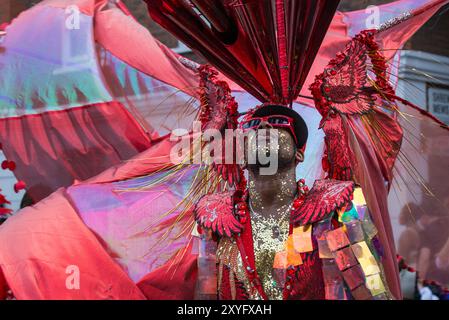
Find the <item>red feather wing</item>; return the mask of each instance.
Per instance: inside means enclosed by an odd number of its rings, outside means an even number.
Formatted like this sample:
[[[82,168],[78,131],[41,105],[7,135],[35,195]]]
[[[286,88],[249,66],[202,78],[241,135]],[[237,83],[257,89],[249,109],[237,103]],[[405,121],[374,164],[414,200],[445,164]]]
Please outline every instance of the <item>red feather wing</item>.
[[[230,237],[234,234],[241,233],[243,226],[238,220],[234,214],[234,208],[232,192],[224,192],[226,193],[209,194],[202,197],[197,204],[195,208],[195,219],[200,226],[206,229],[212,230],[212,231],[220,236],[226,236]]]
[[[321,95],[329,102],[331,107],[339,112],[347,114],[359,114],[367,112],[373,108],[374,104],[374,98],[367,89],[368,77],[368,68],[367,64],[368,56],[368,49],[366,45],[359,41],[351,41],[344,52],[339,54],[336,58],[331,61],[325,70],[322,76],[322,82],[320,87]]]
[[[296,225],[307,225],[321,220],[340,207],[349,202],[354,189],[354,183],[351,181],[341,181],[329,179],[324,179],[322,180],[316,180],[313,187],[308,194],[302,206],[292,213],[291,222]]]
[[[220,131],[222,138],[221,155],[214,155],[214,161],[211,165],[217,173],[232,187],[239,183],[242,175],[241,168],[236,158],[229,158],[228,152],[232,155],[236,155],[237,142],[235,138],[226,136],[225,129],[237,129],[238,110],[237,112],[238,105],[232,95],[229,87],[225,82],[216,80],[217,71],[209,66],[201,66],[199,70],[201,78],[201,106],[200,119],[202,123],[202,127],[203,133],[211,129]]]

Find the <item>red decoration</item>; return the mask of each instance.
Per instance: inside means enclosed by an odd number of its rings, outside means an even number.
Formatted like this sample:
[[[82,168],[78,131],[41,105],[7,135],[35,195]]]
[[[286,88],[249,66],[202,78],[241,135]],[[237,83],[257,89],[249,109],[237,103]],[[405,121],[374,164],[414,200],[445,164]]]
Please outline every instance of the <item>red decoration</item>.
[[[14,191],[17,193],[22,190],[26,188],[26,185],[24,181],[18,181],[14,186]]]
[[[326,216],[342,206],[350,200],[350,196],[354,189],[354,183],[351,181],[339,181],[328,179],[323,180],[316,180],[313,187],[309,193],[306,185],[300,193],[304,192],[304,203],[293,211],[291,217],[292,224],[305,225],[319,221],[325,218]]]
[[[0,194],[0,205],[7,204],[11,204],[10,201],[9,202],[3,194]]]
[[[226,236],[230,237],[234,234],[240,233],[244,226],[237,218],[234,213],[234,205],[233,192],[224,192],[226,193],[209,194],[204,196],[199,200],[194,209],[195,219],[200,226],[204,228],[212,231],[212,232],[221,236]]]
[[[13,161],[9,161],[8,164],[8,168],[9,170],[14,171],[16,168],[16,163]]]
[[[0,206],[0,216],[4,215],[8,215],[8,214],[12,213],[12,210],[8,208],[1,208]]]

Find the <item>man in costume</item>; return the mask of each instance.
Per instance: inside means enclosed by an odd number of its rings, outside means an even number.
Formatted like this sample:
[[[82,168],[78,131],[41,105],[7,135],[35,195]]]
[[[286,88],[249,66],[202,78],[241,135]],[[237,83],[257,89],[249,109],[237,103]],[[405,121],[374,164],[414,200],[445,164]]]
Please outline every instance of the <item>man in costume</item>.
[[[259,129],[279,130],[279,141],[277,146],[270,147],[278,162],[278,171],[273,175],[260,175],[261,163],[247,164],[248,174],[248,186],[236,194],[229,192],[204,196],[196,206],[195,213],[201,234],[208,235],[208,230],[215,234],[215,239],[219,239],[216,254],[218,265],[218,296],[223,299],[365,299],[384,299],[390,296],[384,284],[384,276],[376,258],[378,254],[371,241],[377,235],[359,189],[356,201],[352,202],[354,187],[353,182],[327,179],[316,181],[310,192],[302,179],[296,182],[296,165],[304,159],[304,149],[308,133],[306,124],[299,114],[286,106],[276,105],[264,105],[251,112],[242,122],[242,129],[247,130],[256,129],[255,139],[249,139],[247,148],[254,153],[264,152],[265,144],[260,142]],[[211,290],[204,284],[203,290]]]
[[[194,212],[202,238],[199,251],[198,290],[200,298],[218,293],[220,298],[307,299],[383,299],[391,298],[387,281],[399,298],[399,286],[386,204],[387,186],[393,165],[401,144],[402,131],[396,120],[394,101],[398,98],[386,79],[386,59],[380,52],[374,37],[383,29],[362,31],[329,64],[310,87],[316,108],[322,116],[320,127],[325,132],[325,153],[322,161],[326,179],[316,181],[310,192],[302,179],[296,184],[295,167],[304,157],[304,149],[307,139],[307,127],[301,117],[291,106],[305,80],[303,73],[308,71],[323,34],[317,31],[327,28],[329,19],[335,11],[338,1],[301,1],[302,8],[295,6],[295,2],[269,1],[233,3],[224,0],[219,13],[218,6],[194,4],[212,26],[199,28],[193,23],[186,29],[192,20],[202,24],[186,5],[177,1],[148,1],[149,11],[155,20],[205,57],[228,76],[265,104],[252,111],[238,124],[230,101],[225,109],[209,102],[227,100],[215,97],[212,90],[202,99],[203,107],[200,117],[204,128],[234,129],[239,125],[244,130],[257,130],[256,138],[248,141],[247,148],[258,151],[259,129],[267,127],[280,130],[280,146],[274,150],[279,161],[279,170],[272,176],[258,175],[262,163],[248,164],[248,186],[241,168],[235,165],[217,164],[213,166],[231,188],[223,193],[213,193],[205,196],[196,204]],[[252,28],[259,22],[264,24],[265,30],[277,30],[277,34],[259,33]],[[290,17],[301,16],[301,10],[315,12],[317,17],[303,16],[301,22]],[[309,29],[302,36],[288,30],[301,30],[295,23],[307,25]],[[305,52],[301,38],[310,36],[314,39]],[[370,215],[380,228],[379,239]],[[365,195],[371,201],[370,211],[366,209]],[[355,181],[361,186],[353,196]],[[219,270],[214,275],[215,254]],[[277,41],[269,42],[271,35]],[[217,276],[218,288],[214,288]]]

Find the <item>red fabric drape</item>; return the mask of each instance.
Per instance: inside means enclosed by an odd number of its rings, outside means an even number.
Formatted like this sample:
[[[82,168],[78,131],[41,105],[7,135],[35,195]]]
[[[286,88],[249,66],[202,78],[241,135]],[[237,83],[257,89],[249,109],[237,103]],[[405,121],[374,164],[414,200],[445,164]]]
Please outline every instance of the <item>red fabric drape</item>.
[[[7,159],[15,161],[17,165],[15,172],[16,178],[26,182],[28,191],[33,200],[38,201],[47,196],[61,186],[69,186],[76,180],[85,180],[147,149],[150,145],[150,139],[120,102],[109,102],[44,113],[13,118],[0,119],[0,139]]]
[[[119,299],[141,300],[146,298],[121,267],[114,261],[103,242],[82,221],[67,197],[63,188],[33,206],[25,208],[19,213],[10,218],[2,225],[0,235],[0,275],[3,271],[4,277],[15,298],[19,300],[51,300],[55,299],[66,300],[94,300]],[[75,285],[79,278],[79,288],[69,287],[68,284]],[[0,299],[3,292],[0,287]]]
[[[6,299],[8,290],[8,288],[5,277],[4,276],[2,270],[0,270],[0,300],[2,300]]]
[[[180,259],[173,264],[173,258],[164,265],[148,274],[136,284],[138,287],[148,300],[193,300],[195,297],[195,288],[198,271],[197,264],[197,255],[191,253],[191,249],[192,245],[188,245],[187,249],[182,249],[182,251],[186,250]]]

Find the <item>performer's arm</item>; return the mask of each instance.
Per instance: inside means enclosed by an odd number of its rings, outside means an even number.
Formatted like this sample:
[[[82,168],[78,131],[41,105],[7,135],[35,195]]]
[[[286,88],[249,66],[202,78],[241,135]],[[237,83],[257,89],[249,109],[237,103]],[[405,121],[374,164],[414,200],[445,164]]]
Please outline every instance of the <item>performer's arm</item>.
[[[443,247],[437,255],[436,260],[436,264],[439,269],[442,269],[449,268],[449,239],[448,239]]]

